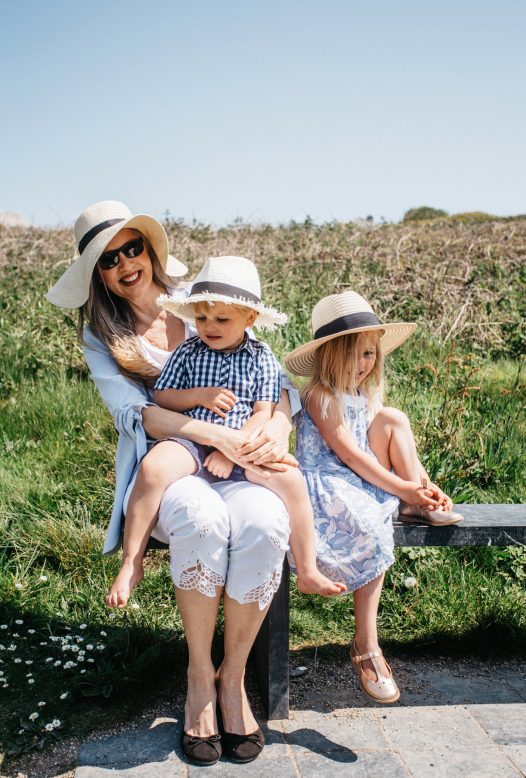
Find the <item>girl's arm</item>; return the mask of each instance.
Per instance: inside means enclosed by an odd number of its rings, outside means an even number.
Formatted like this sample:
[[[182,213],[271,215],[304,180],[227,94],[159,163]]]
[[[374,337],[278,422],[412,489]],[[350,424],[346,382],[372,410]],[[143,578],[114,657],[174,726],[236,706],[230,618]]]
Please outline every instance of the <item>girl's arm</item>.
[[[335,400],[330,403],[326,417],[322,419],[321,406],[321,393],[316,393],[309,404],[308,411],[325,442],[331,448],[341,461],[365,480],[398,497],[408,504],[417,504],[423,507],[435,508],[435,502],[431,498],[433,493],[418,483],[402,479],[385,468],[368,454],[359,448],[352,434],[346,426],[339,404]]]

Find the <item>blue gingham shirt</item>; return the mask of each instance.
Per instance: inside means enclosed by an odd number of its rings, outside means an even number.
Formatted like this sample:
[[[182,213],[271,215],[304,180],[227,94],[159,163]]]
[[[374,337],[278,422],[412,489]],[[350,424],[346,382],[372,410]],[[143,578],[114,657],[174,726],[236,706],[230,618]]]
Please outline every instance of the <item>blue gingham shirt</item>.
[[[173,353],[166,364],[155,386],[155,390],[174,389],[185,389],[214,386],[228,389],[236,395],[237,401],[224,420],[210,409],[198,405],[184,413],[193,418],[238,429],[242,428],[252,415],[255,402],[264,401],[276,403],[280,400],[281,388],[280,366],[268,345],[245,336],[244,342],[234,351],[227,352],[212,350],[197,336],[184,341]]]

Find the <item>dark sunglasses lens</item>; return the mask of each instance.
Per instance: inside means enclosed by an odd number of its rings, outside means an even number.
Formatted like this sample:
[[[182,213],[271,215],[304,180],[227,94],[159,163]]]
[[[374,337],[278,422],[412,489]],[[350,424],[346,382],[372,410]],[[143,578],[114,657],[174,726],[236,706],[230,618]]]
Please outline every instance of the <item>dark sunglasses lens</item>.
[[[142,237],[139,237],[131,241],[130,241],[120,248],[120,252],[124,254],[128,258],[133,258],[140,255],[144,249],[144,241]]]
[[[104,270],[108,270],[117,266],[119,262],[119,256],[121,252],[128,259],[138,256],[144,251],[144,241],[142,237],[138,237],[124,244],[120,247],[102,254],[98,261],[100,266]]]

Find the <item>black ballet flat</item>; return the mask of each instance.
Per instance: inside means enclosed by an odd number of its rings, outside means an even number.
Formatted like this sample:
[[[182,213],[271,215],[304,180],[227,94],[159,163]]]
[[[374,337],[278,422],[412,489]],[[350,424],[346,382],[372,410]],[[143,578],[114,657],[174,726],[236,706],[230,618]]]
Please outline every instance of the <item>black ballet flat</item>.
[[[203,766],[210,766],[216,764],[219,760],[222,754],[222,749],[221,745],[222,739],[220,734],[215,734],[208,737],[201,737],[189,735],[183,731],[181,735],[181,746],[184,754],[188,759],[196,764]]]
[[[247,763],[256,759],[260,754],[263,749],[265,742],[265,737],[260,727],[255,732],[247,735],[240,735],[223,731],[222,735],[223,755],[236,763]]]

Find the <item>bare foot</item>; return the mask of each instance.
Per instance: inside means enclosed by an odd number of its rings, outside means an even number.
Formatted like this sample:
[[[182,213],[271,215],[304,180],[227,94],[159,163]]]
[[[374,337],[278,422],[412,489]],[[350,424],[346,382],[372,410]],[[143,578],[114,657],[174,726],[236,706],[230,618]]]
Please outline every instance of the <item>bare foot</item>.
[[[113,582],[109,592],[106,598],[106,603],[109,608],[117,607],[121,609],[125,608],[134,587],[138,585],[144,578],[144,572],[142,566],[136,567],[132,563],[124,562],[118,574]]]
[[[307,594],[318,594],[322,596],[329,597],[338,595],[346,591],[347,587],[343,583],[333,582],[321,573],[316,568],[308,573],[298,573],[297,578],[297,587],[300,592]]]
[[[229,733],[244,735],[251,734],[257,730],[259,725],[253,715],[247,697],[244,684],[244,678],[229,678],[222,665],[216,675],[218,697],[222,715],[224,730]]]
[[[188,683],[187,696],[185,704],[185,717],[184,730],[188,735],[196,737],[209,737],[218,733],[218,728],[216,716],[216,702],[215,671],[212,665],[207,673],[201,668],[195,674],[188,671]]]
[[[361,666],[365,674],[370,680],[375,681],[379,680],[372,661],[369,659],[361,662]],[[361,655],[371,652],[378,649],[378,644],[370,644],[366,642],[365,644],[360,644],[355,640],[354,646],[358,654]],[[375,657],[375,659],[378,664],[381,673],[389,677],[390,673],[383,656]],[[363,649],[363,645],[370,646]]]

